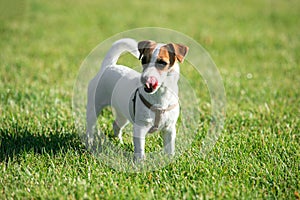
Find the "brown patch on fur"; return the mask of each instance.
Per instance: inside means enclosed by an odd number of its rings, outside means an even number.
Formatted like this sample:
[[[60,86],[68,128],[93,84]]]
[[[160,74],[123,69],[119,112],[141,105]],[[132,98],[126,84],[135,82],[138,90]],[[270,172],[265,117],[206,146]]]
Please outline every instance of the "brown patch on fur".
[[[169,43],[161,47],[157,57],[155,65],[159,72],[163,72],[165,71],[172,70],[172,67],[177,60],[181,63],[182,63],[188,51],[188,47],[184,45],[180,44]],[[141,60],[142,58],[142,65],[148,64],[150,63],[153,51],[157,45],[156,42],[150,40],[146,40],[144,41],[140,41],[138,44],[138,49],[140,53],[139,59]]]
[[[138,44],[138,49],[140,53],[139,60],[143,59],[142,60],[142,64],[146,64],[150,62],[151,61],[151,57],[152,53],[156,46],[156,42],[150,40],[146,40],[144,41],[140,41]]]
[[[169,53],[173,55],[175,55],[176,59],[181,63],[182,63],[188,51],[188,47],[184,45],[180,44],[169,43],[168,45],[167,43],[167,45],[169,49]]]
[[[161,47],[156,60],[157,64],[157,65],[161,66],[159,68],[159,70],[164,71],[166,71],[173,66],[175,61],[175,57],[174,53],[170,52],[168,45],[165,45]],[[158,63],[166,63],[166,65],[160,64]]]
[[[169,44],[162,46],[158,55],[157,61],[159,61],[161,60],[168,64],[163,68],[163,71],[167,70],[173,66],[177,59],[180,63],[182,63],[188,51],[188,47],[184,45],[179,44],[169,43]]]

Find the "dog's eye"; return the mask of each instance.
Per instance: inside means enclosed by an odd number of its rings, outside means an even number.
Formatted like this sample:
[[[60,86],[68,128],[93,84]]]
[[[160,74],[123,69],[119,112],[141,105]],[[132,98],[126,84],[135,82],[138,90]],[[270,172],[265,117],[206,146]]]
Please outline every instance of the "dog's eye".
[[[164,66],[166,66],[168,63],[163,60],[157,60],[157,64]]]

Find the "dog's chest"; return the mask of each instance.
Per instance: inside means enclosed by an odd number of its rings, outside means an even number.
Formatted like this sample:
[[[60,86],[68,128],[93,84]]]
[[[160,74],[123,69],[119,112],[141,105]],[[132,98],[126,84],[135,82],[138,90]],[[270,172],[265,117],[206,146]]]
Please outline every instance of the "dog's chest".
[[[169,111],[166,111],[162,113],[156,112],[154,109],[154,111],[147,108],[141,109],[138,110],[140,111],[136,113],[135,119],[135,123],[139,124],[137,125],[150,126],[158,126],[159,129],[163,129],[175,123],[176,123],[177,119],[179,115],[179,106],[177,106],[177,107]],[[156,123],[156,119],[158,119],[158,120]]]
[[[144,102],[139,98],[136,107],[137,105],[137,112],[135,118],[135,122],[140,125],[147,126],[153,126],[159,129],[163,129],[172,125],[176,122],[179,115],[179,107],[177,99],[172,96],[164,95],[164,99],[161,103],[161,99],[157,104],[152,104],[152,107],[146,106]],[[157,102],[153,99],[149,99],[153,101],[150,102]]]
[[[174,123],[176,123],[179,113],[179,109],[177,108],[175,108],[169,111],[166,111],[160,114],[159,118],[158,115],[158,113],[154,112],[154,120],[152,122],[153,125],[155,125],[155,118],[157,118],[157,116],[159,119],[158,125],[159,129],[162,129],[171,125]]]

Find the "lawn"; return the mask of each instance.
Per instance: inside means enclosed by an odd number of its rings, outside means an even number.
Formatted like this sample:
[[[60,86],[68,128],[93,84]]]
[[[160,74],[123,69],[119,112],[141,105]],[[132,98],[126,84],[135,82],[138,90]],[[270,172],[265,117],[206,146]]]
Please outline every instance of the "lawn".
[[[127,0],[95,1],[89,0],[59,1],[15,0],[10,3],[0,2],[0,78],[0,199],[20,198],[31,199],[46,198],[57,199],[202,199],[300,199],[300,90],[300,3],[296,0],[282,1],[278,0],[212,1],[193,0],[187,1],[131,1]],[[203,138],[209,128],[212,107],[210,97],[203,80],[194,74],[182,69],[191,86],[197,90],[199,118],[197,128],[191,128],[195,135],[191,146],[168,165],[153,171],[144,171],[137,173],[122,172],[112,168],[85,149],[80,139],[72,113],[73,86],[76,81],[81,64],[89,53],[100,43],[114,35],[127,30],[143,27],[160,27],[176,30],[192,38],[204,47],[216,65],[222,77],[226,93],[226,120],[222,133],[210,152],[203,156],[200,152]],[[101,118],[99,123],[110,131],[112,118],[108,109]],[[157,148],[157,138],[150,136],[147,149]],[[132,145],[128,139],[126,148],[132,151]],[[129,60],[122,58],[124,62],[134,62]]]

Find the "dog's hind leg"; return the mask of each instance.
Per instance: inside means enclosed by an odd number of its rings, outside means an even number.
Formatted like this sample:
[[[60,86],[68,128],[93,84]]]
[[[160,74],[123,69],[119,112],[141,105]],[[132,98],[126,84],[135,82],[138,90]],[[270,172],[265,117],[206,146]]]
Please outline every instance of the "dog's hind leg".
[[[108,105],[109,100],[107,100],[106,95],[101,92],[101,90],[96,90],[93,82],[91,81],[88,88],[88,95],[86,111],[86,147],[92,147],[94,143],[96,127],[96,123],[99,115],[103,109],[104,107]]]
[[[86,115],[86,143],[87,147],[92,147],[90,146],[94,144],[94,142],[96,131],[96,124],[98,117],[102,110],[106,105],[98,105],[97,107],[95,106],[89,105],[87,106]]]
[[[118,138],[121,144],[123,143],[122,136],[122,129],[128,124],[128,120],[121,114],[120,113],[116,113],[116,118],[113,124],[114,136]]]

